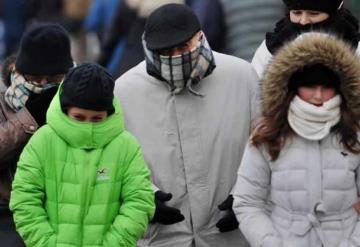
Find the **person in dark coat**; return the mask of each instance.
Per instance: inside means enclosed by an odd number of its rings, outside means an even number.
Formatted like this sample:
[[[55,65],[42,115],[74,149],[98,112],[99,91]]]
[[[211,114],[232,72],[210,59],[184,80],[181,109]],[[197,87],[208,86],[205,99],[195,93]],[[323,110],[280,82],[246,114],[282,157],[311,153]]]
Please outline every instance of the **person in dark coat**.
[[[16,56],[9,57],[5,63],[2,72],[2,80],[0,94],[0,106],[1,110],[0,119],[1,124],[0,127],[0,241],[2,247],[20,247],[24,246],[23,242],[17,233],[13,221],[12,214],[9,209],[9,203],[12,180],[13,180],[16,168],[16,163],[23,148],[30,137],[39,127],[45,124],[46,120],[46,112],[49,105],[58,88],[59,83],[63,80],[65,74],[69,68],[73,67],[73,61],[70,51],[70,42],[68,34],[62,27],[56,24],[44,23],[33,24],[23,35],[20,44],[20,49]]]
[[[314,31],[322,31],[336,35],[350,45],[351,45],[356,53],[360,54],[360,50],[359,43],[360,39],[359,28],[359,24],[357,19],[349,10],[344,7],[344,1],[340,0],[334,0],[330,1],[324,0],[283,0],[287,10],[286,14],[281,20],[277,22],[273,32],[268,32],[265,39],[257,50],[252,60],[252,64],[260,77],[262,77],[265,69],[268,65],[274,55],[287,43],[293,40],[301,34],[305,32]]]

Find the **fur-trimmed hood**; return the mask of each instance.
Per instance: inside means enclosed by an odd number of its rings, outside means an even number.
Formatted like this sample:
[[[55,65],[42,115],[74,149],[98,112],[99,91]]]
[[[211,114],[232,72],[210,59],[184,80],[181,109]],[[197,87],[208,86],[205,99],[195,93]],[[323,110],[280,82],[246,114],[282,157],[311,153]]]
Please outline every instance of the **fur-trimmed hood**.
[[[322,33],[316,33],[312,32],[301,35],[300,37],[286,45],[276,55],[267,69],[263,78],[261,89],[262,103],[263,113],[273,112],[285,103],[286,96],[288,92],[288,82],[293,73],[301,69],[306,66],[314,64],[322,64],[328,67],[338,74],[340,81],[340,90],[349,108],[358,116],[360,116],[360,58],[355,55],[355,51],[348,45],[334,36]]]
[[[139,17],[146,18],[156,9],[166,4],[175,3],[180,4],[184,4],[186,0],[126,0],[126,2],[130,8],[136,10],[137,13]]]

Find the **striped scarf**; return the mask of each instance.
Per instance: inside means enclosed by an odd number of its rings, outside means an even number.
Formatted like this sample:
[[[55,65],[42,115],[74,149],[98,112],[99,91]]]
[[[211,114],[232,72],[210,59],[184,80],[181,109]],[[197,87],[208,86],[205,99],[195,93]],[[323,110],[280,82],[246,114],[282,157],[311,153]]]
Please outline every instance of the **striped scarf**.
[[[174,94],[179,94],[186,87],[190,93],[199,96],[204,96],[192,89],[192,86],[197,84],[205,77],[212,73],[216,66],[212,51],[204,35],[196,48],[191,51],[178,56],[165,56],[161,55],[157,52],[152,51],[148,49],[143,34],[143,39],[142,39],[148,73],[158,79],[165,81],[170,86],[170,91]]]
[[[58,85],[58,83],[48,83],[44,86],[39,85],[39,83],[35,82],[27,82],[24,76],[15,71],[12,72],[10,77],[11,83],[10,87],[6,90],[5,95],[5,100],[8,105],[12,109],[16,112],[25,106],[25,104],[29,97],[31,93],[40,94],[44,91],[48,89]]]

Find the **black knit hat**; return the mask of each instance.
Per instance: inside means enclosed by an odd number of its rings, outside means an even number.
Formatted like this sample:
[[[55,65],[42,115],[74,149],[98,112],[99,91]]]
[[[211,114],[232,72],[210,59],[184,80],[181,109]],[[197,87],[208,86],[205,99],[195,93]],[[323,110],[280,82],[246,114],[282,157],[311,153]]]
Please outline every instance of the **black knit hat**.
[[[18,71],[24,74],[37,75],[46,75],[65,74],[69,68],[73,67],[73,60],[71,55],[69,34],[59,24],[45,23],[37,23],[25,31],[22,37],[19,50],[17,57],[15,66]]]
[[[65,77],[62,87],[60,98],[61,107],[64,112],[67,112],[68,107],[74,106],[85,109],[97,111],[107,111],[110,116],[114,111],[113,100],[114,96],[113,91],[115,82],[111,75],[102,67],[94,63],[84,63],[69,70]]]
[[[147,48],[150,50],[159,50],[171,48],[184,43],[190,40],[201,28],[200,23],[197,17],[190,7],[183,4],[166,4],[156,10],[148,17],[145,28],[145,34],[144,38],[147,44]]]
[[[339,89],[340,85],[340,79],[338,75],[332,70],[328,67],[322,64],[315,64],[304,67],[303,69],[296,72],[292,75],[289,81],[289,88],[295,90],[302,86],[325,85],[323,86]]]
[[[314,10],[324,12],[330,14],[335,13],[343,3],[343,0],[283,0],[283,1],[289,10],[300,10],[298,9],[305,10]]]

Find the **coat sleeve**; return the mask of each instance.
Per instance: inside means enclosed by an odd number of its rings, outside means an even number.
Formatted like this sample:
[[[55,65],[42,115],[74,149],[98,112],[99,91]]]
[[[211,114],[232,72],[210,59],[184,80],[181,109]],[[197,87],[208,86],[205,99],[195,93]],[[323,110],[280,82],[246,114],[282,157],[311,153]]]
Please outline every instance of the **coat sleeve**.
[[[262,78],[265,71],[272,57],[272,55],[269,51],[266,46],[266,41],[264,40],[255,53],[251,63],[257,73],[257,76],[258,74],[259,78]]]
[[[238,173],[237,180],[234,191],[234,199],[233,210],[239,222],[240,228],[246,238],[253,247],[268,247],[273,246],[282,247],[282,241],[280,235],[274,227],[268,214],[266,208],[266,204],[269,194],[271,176],[271,172],[268,164],[260,151],[252,145],[248,144],[245,151]]]
[[[37,151],[41,149],[41,144],[36,135],[35,135],[26,146],[22,154],[21,154],[12,188],[10,203],[10,209],[13,211],[16,228],[28,247],[50,247],[55,246],[56,237],[55,232],[49,222],[47,213],[44,207],[45,189],[45,178],[40,159]]]
[[[25,144],[38,127],[39,126],[25,107],[16,113],[10,115],[5,112],[5,121],[0,124],[0,160],[4,163],[12,158],[11,155],[18,150],[23,148]]]
[[[256,119],[261,115],[261,109],[260,88],[260,84],[259,79],[254,69],[252,67],[248,70],[247,83],[247,87],[249,98],[248,98],[250,106],[249,112],[250,120],[251,121],[250,125],[251,126],[255,123]],[[230,194],[234,194],[235,185],[234,183],[233,185]],[[250,133],[252,128],[250,127],[249,130],[249,135],[252,134]],[[240,164],[240,159],[239,162]]]
[[[122,203],[118,214],[109,230],[104,237],[103,246],[108,247],[118,246],[121,247],[129,247],[136,246],[136,242],[142,237],[146,230],[150,220],[152,219],[155,209],[153,186],[150,180],[150,172],[146,165],[139,146],[137,146],[136,154],[133,157],[128,167],[123,173],[122,191],[120,200]]]
[[[249,86],[249,91],[251,103],[251,107],[250,118],[253,125],[253,123],[261,114],[262,109],[261,108],[261,103],[260,92],[261,94],[260,85],[260,80],[256,73],[256,71],[252,69],[249,76],[248,80],[250,81]]]
[[[340,247],[353,247],[360,246],[360,218],[358,218],[358,220],[349,239],[344,240],[339,246]],[[358,195],[359,198],[360,196],[360,163],[356,171],[356,180]]]

